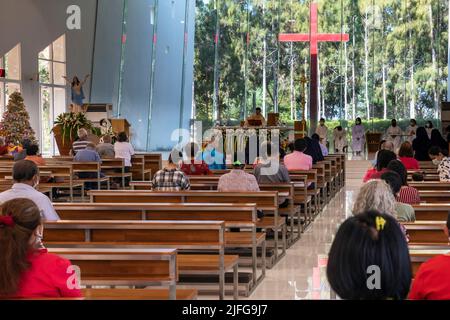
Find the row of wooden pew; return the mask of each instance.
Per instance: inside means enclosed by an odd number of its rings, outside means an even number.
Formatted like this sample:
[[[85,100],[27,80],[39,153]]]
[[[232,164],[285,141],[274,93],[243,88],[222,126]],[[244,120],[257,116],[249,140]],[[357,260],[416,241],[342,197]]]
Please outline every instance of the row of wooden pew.
[[[416,274],[421,264],[427,261],[437,255],[450,253],[450,241],[444,231],[447,219],[450,212],[450,183],[434,181],[424,181],[422,182],[410,182],[409,185],[419,190],[421,200],[421,204],[413,205],[415,212],[416,222],[412,223],[403,223],[407,230],[409,241],[410,254],[412,263],[413,275]],[[429,169],[434,171],[433,166],[430,161]],[[421,168],[427,168],[425,164],[421,162]]]
[[[299,239],[305,227],[311,223],[323,207],[343,185],[345,172],[344,157],[336,156],[320,164],[310,172],[292,172],[293,184],[261,185],[261,192],[226,193],[209,190],[197,190],[177,192],[155,192],[148,190],[97,190],[89,192],[91,203],[55,203],[55,209],[63,220],[46,224],[45,244],[55,250],[103,250],[177,249],[177,292],[182,286],[194,287],[202,293],[218,292],[219,298],[223,299],[225,295],[232,294],[235,299],[240,295],[248,296],[264,278],[266,266],[270,268],[281,259],[290,245]],[[100,285],[103,280],[101,274],[89,273],[83,277],[83,271],[81,277],[84,284]],[[278,196],[289,199],[289,207],[278,208]],[[148,188],[148,184],[131,182],[133,188]],[[257,209],[264,212],[264,218],[257,219]],[[218,176],[203,177],[217,181]],[[111,275],[111,279],[120,279],[120,275]],[[314,183],[311,189],[307,188],[309,183]],[[119,286],[127,282],[119,282]]]

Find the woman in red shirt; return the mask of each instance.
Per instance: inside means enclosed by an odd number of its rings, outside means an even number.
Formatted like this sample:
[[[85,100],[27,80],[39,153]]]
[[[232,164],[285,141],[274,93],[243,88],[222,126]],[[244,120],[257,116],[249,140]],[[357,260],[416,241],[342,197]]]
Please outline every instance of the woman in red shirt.
[[[410,142],[406,141],[401,144],[401,146],[399,150],[399,160],[403,163],[407,170],[419,170],[420,168],[419,162],[414,158],[414,151]]]
[[[2,203],[0,217],[0,297],[9,298],[35,298],[82,297],[77,281],[70,269],[71,263],[67,260],[53,254],[49,254],[42,244],[42,238],[43,228],[40,211],[33,201],[23,198],[19,198]]]
[[[409,299],[416,300],[450,300],[450,254],[445,254],[434,257],[421,265],[416,275],[409,295]],[[450,215],[448,215],[445,232],[449,239],[450,219]]]
[[[190,152],[190,157],[189,162],[182,162],[182,164],[180,164],[180,170],[184,172],[187,175],[207,175],[211,174],[211,173],[208,166],[204,161],[200,159],[200,160],[196,159],[196,155],[197,155],[199,151],[199,146],[195,143],[191,143],[188,148],[189,148]]]

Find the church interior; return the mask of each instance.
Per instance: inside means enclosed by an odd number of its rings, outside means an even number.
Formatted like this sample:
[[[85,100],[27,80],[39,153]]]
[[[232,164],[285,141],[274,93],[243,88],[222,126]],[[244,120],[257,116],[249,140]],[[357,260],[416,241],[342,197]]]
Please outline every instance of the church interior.
[[[276,300],[450,300],[450,111],[449,50],[450,46],[449,1],[441,0],[284,0],[0,0],[0,305],[6,300],[169,300],[247,303]],[[197,315],[197,311],[189,309],[183,315]]]

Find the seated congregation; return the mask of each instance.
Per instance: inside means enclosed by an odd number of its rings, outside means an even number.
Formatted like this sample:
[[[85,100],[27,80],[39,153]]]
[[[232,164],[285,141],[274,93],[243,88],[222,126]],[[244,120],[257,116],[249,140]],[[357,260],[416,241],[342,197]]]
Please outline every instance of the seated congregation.
[[[314,224],[315,220],[345,185],[346,154],[325,154],[318,137],[298,139],[291,143],[286,154],[270,143],[261,144],[262,155],[251,164],[235,161],[227,163],[214,148],[190,143],[181,150],[174,150],[163,163],[161,154],[135,152],[125,133],[120,133],[115,142],[105,135],[97,145],[88,140],[86,132],[80,129],[79,138],[73,145],[73,156],[42,158],[35,144],[25,144],[17,157],[5,156],[0,160],[1,185],[0,246],[0,297],[8,299],[196,299],[205,295],[217,295],[219,299],[249,297],[264,280],[268,269],[272,269]],[[375,167],[368,170],[353,206],[352,215],[340,227],[329,252],[327,275],[331,290],[343,299],[448,299],[450,295],[450,282],[440,281],[450,276],[448,248],[450,220],[448,213],[449,191],[435,191],[436,186],[448,187],[445,152],[432,145],[428,154],[434,161],[412,161],[410,144],[401,145],[399,157],[391,150],[381,148],[377,154]],[[373,290],[367,287],[367,268],[376,265],[380,271],[380,288]],[[138,266],[149,265],[148,272]],[[355,261],[361,265],[355,269]]]
[[[96,145],[88,139],[87,131],[79,129],[79,139],[72,144],[72,156],[41,157],[37,145],[25,141],[17,155],[5,155],[0,161],[2,191],[0,195],[1,210],[0,223],[0,297],[10,299],[106,299],[110,298],[143,299],[194,299],[205,294],[217,294],[219,298],[249,296],[265,278],[266,268],[273,268],[311,225],[327,204],[344,185],[345,162],[342,154],[324,156],[315,139],[299,139],[292,143],[292,151],[286,156],[270,143],[264,143],[261,147],[265,154],[250,165],[236,161],[227,164],[216,156],[211,164],[211,148],[190,143],[182,150],[173,151],[166,162],[162,162],[162,154],[136,153],[124,133],[120,133],[114,143],[107,135]],[[150,273],[143,274],[139,263],[153,264],[156,256],[168,263],[150,268]],[[111,267],[110,262],[123,258],[122,252],[130,252],[120,265],[127,266],[127,274],[119,267]],[[161,287],[161,275],[165,275],[166,286]],[[179,266],[175,273],[171,272],[174,262]],[[108,271],[97,272],[109,264]],[[141,229],[138,236],[134,231],[135,227]],[[81,268],[78,274],[74,265]]]

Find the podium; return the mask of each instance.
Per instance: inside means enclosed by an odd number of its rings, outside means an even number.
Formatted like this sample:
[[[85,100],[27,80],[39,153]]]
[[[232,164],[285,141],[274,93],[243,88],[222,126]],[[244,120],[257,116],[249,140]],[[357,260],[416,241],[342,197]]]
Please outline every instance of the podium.
[[[110,119],[111,124],[114,134],[117,134],[121,132],[125,132],[129,138],[130,136],[130,126],[131,126],[127,120],[125,119]]]
[[[368,153],[374,153],[378,151],[379,145],[381,141],[382,135],[382,133],[378,132],[367,132],[366,134],[366,138],[368,149]]]

